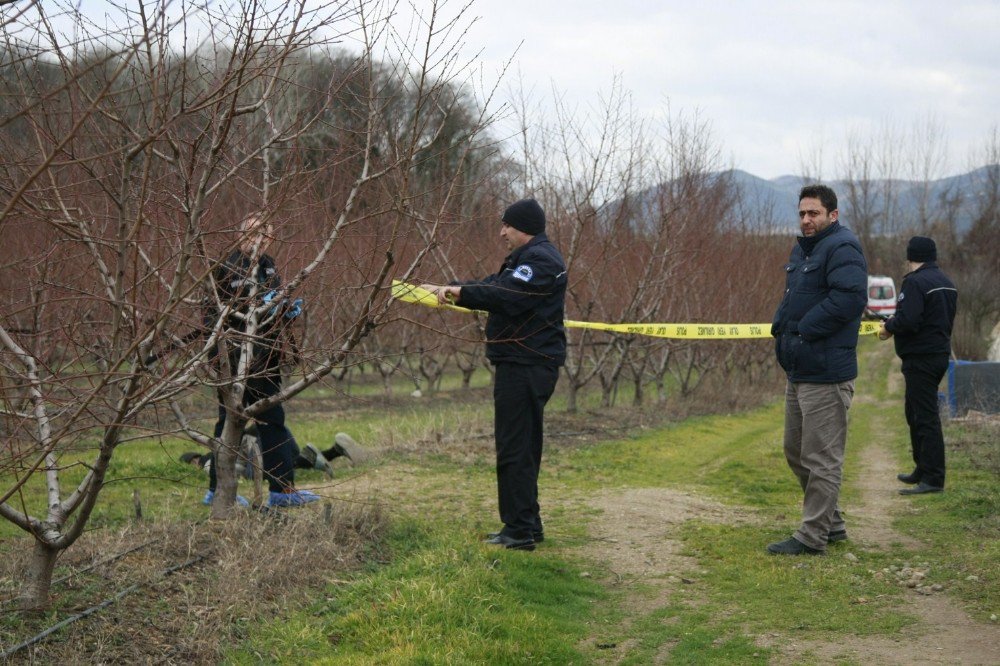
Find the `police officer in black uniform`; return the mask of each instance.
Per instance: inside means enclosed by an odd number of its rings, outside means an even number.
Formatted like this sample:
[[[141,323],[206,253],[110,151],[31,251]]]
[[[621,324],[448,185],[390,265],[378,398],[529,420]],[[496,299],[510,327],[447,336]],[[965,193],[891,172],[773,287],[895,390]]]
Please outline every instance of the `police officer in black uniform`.
[[[532,550],[544,537],[538,501],[538,478],[542,454],[544,407],[553,393],[566,353],[564,311],[567,271],[562,256],[545,235],[545,213],[536,200],[528,198],[510,205],[503,214],[500,233],[511,252],[497,273],[481,279],[442,286],[422,285],[437,294],[438,300],[488,312],[486,356],[495,367],[494,401],[499,511],[503,526],[500,531],[489,535],[485,542],[511,549]]]
[[[272,307],[259,316],[256,330],[248,331],[248,323],[253,311],[263,304],[270,304],[281,284],[273,258],[265,252],[273,234],[273,226],[258,215],[250,215],[241,225],[242,243],[212,272],[218,304],[229,309],[224,323],[231,376],[236,378],[244,341],[250,340],[252,348],[242,404],[246,406],[277,394],[281,389],[281,343],[279,337],[287,321],[299,313],[301,305],[274,302]],[[309,491],[296,489],[294,485],[295,462],[300,450],[286,424],[283,404],[279,403],[254,416],[265,474],[270,490],[268,504],[272,506],[297,506],[318,500],[319,496]],[[226,418],[226,410],[220,395],[217,420],[214,433],[216,439],[221,435]],[[215,465],[210,468],[209,489],[203,502],[210,505],[213,501],[216,487]],[[213,306],[206,312],[204,325],[207,331],[211,331],[221,313]]]
[[[935,242],[931,238],[916,236],[910,239],[906,250],[910,272],[904,277],[898,298],[896,314],[882,324],[879,337],[884,340],[893,336],[896,354],[900,357],[905,381],[905,417],[909,427],[913,459],[916,466],[912,473],[897,475],[899,481],[914,486],[899,491],[905,495],[941,492],[945,484],[945,451],[938,403],[937,388],[947,369],[951,352],[950,339],[957,306],[957,291],[953,283],[936,264],[937,255]]]

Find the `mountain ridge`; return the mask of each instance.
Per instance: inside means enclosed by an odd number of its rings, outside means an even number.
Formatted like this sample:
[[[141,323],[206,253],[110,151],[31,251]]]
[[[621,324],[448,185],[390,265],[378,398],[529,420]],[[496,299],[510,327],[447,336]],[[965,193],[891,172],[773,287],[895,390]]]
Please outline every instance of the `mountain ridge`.
[[[952,217],[957,232],[963,236],[971,227],[982,199],[988,196],[987,186],[998,181],[997,175],[1000,165],[995,164],[983,166],[961,174],[928,181],[897,179],[873,179],[868,183],[874,192],[890,191],[891,214],[895,223],[887,230],[885,211],[874,206],[872,232],[876,234],[915,231],[921,227],[921,201],[925,202],[929,212],[926,216],[932,222],[941,222]],[[765,219],[747,220],[751,227],[779,230],[797,229],[798,192],[807,182],[802,176],[786,175],[766,179],[739,169],[728,169],[714,175],[730,178],[743,195],[747,211]],[[851,206],[849,181],[842,179],[825,181],[837,193],[840,218],[847,226],[851,226],[855,216]]]

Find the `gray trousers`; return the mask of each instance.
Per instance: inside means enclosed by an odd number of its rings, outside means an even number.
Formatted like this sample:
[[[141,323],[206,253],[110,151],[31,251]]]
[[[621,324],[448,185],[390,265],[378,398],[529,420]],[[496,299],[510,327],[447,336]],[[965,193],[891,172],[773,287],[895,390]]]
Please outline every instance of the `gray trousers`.
[[[829,532],[846,529],[838,505],[847,434],[848,414],[854,391],[854,381],[835,384],[795,383],[788,382],[786,387],[784,453],[789,466],[798,479],[804,493],[802,524],[793,536],[808,547],[825,550]]]

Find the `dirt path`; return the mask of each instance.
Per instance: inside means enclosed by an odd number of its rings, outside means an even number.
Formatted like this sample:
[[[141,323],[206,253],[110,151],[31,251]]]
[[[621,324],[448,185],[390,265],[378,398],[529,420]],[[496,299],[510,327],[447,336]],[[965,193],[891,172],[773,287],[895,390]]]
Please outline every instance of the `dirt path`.
[[[919,541],[892,529],[890,516],[908,508],[907,499],[895,492],[900,487],[895,478],[899,470],[884,445],[879,442],[872,442],[861,452],[860,461],[861,476],[855,484],[861,489],[861,504],[856,507],[848,507],[849,533],[855,542],[880,548],[889,548],[897,544],[911,550],[917,550],[922,546]]]
[[[679,597],[689,604],[699,604],[698,560],[680,554],[680,542],[673,537],[679,526],[691,519],[724,523],[742,523],[753,519],[728,506],[705,498],[695,493],[665,488],[640,488],[589,495],[583,500],[589,508],[598,510],[590,529],[591,539],[585,548],[586,556],[603,565],[597,574],[608,586],[626,589],[625,602],[626,625],[616,630],[618,635],[627,635],[631,619],[645,616]],[[603,663],[618,663],[627,656],[634,644],[633,640],[599,644],[601,637],[592,637],[586,643],[599,645]],[[664,645],[654,663],[668,663],[672,645]]]
[[[688,603],[698,603],[697,561],[680,554],[680,543],[672,536],[679,524],[692,519],[731,523],[754,522],[753,517],[690,492],[661,488],[615,490],[586,498],[587,505],[600,511],[593,521],[586,556],[605,565],[597,574],[610,586],[626,589],[625,614],[641,618],[680,596]],[[822,663],[848,659],[871,664],[952,664],[994,666],[1000,663],[1000,627],[975,621],[952,598],[941,592],[926,596],[908,590],[900,610],[915,615],[919,622],[894,636],[846,638],[833,643],[817,641],[795,641],[772,635],[761,642],[784,648],[776,664],[798,664],[802,654],[810,653]],[[850,509],[851,550],[884,549],[901,546],[919,556],[921,543],[892,529],[890,516],[906,509],[909,499],[896,494],[895,464],[883,444],[872,442],[862,454],[861,505]],[[602,645],[603,663],[618,663],[630,652],[631,641]],[[658,663],[667,663],[671,646],[666,645]],[[593,637],[587,642],[595,644],[603,637]],[[628,635],[627,625],[617,633]]]
[[[607,565],[601,573],[607,585],[626,588],[625,614],[641,618],[679,596],[691,603],[698,603],[697,561],[680,554],[680,543],[671,536],[678,525],[692,519],[734,523],[755,519],[693,493],[663,488],[647,488],[610,491],[586,498],[587,505],[600,510],[591,527],[592,540],[586,547],[586,556]],[[850,637],[833,642],[803,641],[772,635],[761,639],[762,644],[782,646],[782,652],[774,664],[799,664],[804,653],[820,663],[848,660],[873,664],[953,664],[994,666],[1000,663],[1000,627],[975,621],[954,599],[940,591],[927,596],[907,589],[900,610],[918,617],[918,622],[894,636]],[[838,553],[903,547],[919,558],[922,542],[892,529],[892,516],[908,510],[915,499],[898,495],[895,475],[899,470],[885,444],[876,439],[862,449],[859,478],[855,481],[861,492],[860,505],[847,507],[851,540],[849,549],[838,548]],[[602,645],[603,663],[619,663],[628,653],[632,642]],[[891,418],[891,409],[899,409],[898,403],[882,405],[879,418]],[[667,663],[671,646],[666,644],[657,662]],[[892,368],[889,382],[893,382],[899,370]],[[627,625],[618,633],[628,635]]]
[[[924,595],[907,589],[904,604],[900,609],[917,617],[919,623],[903,629],[896,637],[877,636],[847,639],[837,643],[802,642],[788,650],[789,656],[808,649],[823,660],[848,658],[863,662],[879,664],[952,664],[994,666],[1000,663],[1000,627],[975,621],[954,599],[943,593]],[[862,475],[858,483],[862,491],[862,503],[852,514],[859,519],[852,523],[851,534],[861,547],[882,549],[901,544],[919,558],[922,543],[891,528],[891,516],[907,510],[915,499],[898,495],[895,477],[898,470],[885,445],[879,441],[872,441],[862,453]]]

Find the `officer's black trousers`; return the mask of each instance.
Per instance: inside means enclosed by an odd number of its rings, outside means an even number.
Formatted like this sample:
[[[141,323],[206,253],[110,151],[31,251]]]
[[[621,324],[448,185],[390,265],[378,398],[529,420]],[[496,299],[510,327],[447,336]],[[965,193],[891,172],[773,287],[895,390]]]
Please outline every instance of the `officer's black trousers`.
[[[945,483],[945,453],[938,401],[938,386],[947,370],[949,358],[947,354],[908,356],[902,359],[902,371],[905,382],[905,416],[909,428],[913,459],[916,465],[916,474],[921,481],[929,485],[943,488]]]
[[[285,414],[280,403],[255,416],[264,474],[271,492],[281,492],[294,486],[294,469],[299,450],[292,434],[285,426]],[[253,377],[248,380],[243,397],[243,406],[249,405],[279,392],[281,387],[280,375],[275,374],[262,377]],[[214,433],[216,438],[220,437],[226,420],[226,410],[220,398],[218,413],[218,418]],[[210,468],[209,488],[214,491],[217,482],[214,464]]]
[[[500,518],[504,524],[501,533],[514,538],[526,538],[542,530],[539,508],[537,483],[542,455],[544,407],[553,393],[559,374],[558,367],[509,363],[497,363],[495,372],[494,395],[498,493]]]

